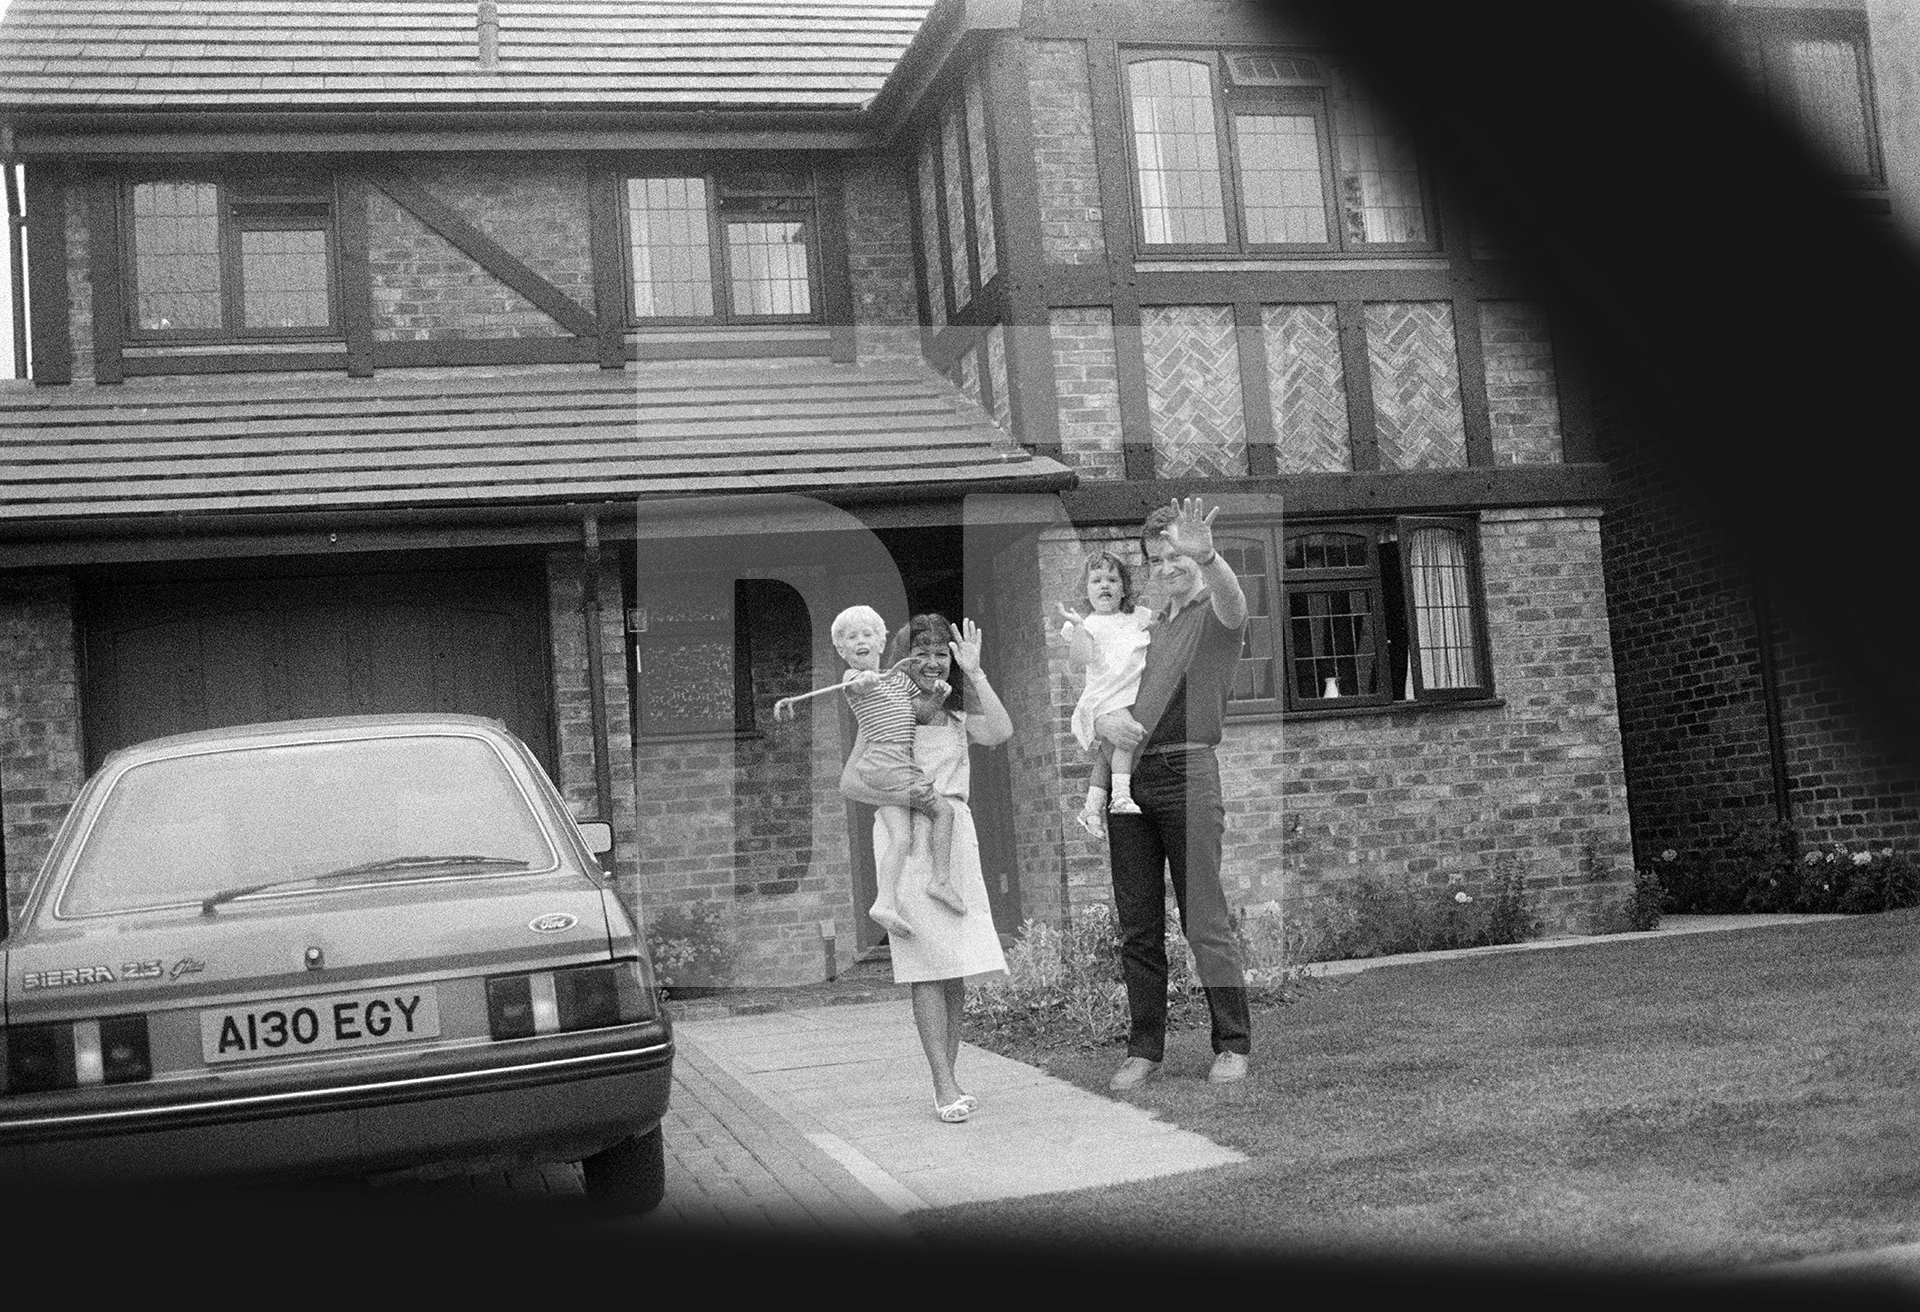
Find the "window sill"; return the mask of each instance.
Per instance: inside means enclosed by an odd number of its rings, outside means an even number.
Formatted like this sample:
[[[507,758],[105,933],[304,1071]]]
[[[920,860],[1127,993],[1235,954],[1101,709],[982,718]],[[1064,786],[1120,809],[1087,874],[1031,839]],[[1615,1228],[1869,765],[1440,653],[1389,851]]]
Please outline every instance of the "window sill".
[[[1503,697],[1492,697],[1446,701],[1398,702],[1381,705],[1361,705],[1310,710],[1239,712],[1228,711],[1226,724],[1312,721],[1318,721],[1357,716],[1373,717],[1386,716],[1419,716],[1441,711],[1493,709],[1504,707],[1507,703]]]
[[[635,746],[761,741],[768,736],[764,731],[757,729],[744,730],[720,730],[665,733],[636,733],[633,739]]]

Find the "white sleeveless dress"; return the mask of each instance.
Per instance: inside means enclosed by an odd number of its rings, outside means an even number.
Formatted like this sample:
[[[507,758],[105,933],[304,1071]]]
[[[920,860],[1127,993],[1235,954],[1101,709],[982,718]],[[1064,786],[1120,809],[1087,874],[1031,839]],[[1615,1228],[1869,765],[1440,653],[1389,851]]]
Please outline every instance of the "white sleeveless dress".
[[[977,837],[968,801],[970,790],[970,765],[964,712],[951,712],[948,723],[916,726],[914,760],[944,798],[956,805],[949,873],[967,909],[963,916],[926,897],[932,858],[924,844],[916,844],[906,863],[898,899],[900,911],[916,931],[911,937],[891,936],[889,942],[894,980],[903,983],[950,979],[1006,970],[1005,960],[993,922],[982,871]],[[873,834],[876,856],[883,856],[887,833],[876,817]]]

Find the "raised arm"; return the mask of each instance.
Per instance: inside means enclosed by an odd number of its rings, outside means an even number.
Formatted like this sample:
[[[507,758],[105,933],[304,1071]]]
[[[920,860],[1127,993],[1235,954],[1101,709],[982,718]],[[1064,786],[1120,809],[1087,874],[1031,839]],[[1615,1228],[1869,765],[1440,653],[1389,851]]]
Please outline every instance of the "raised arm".
[[[1067,646],[1067,653],[1071,664],[1076,668],[1083,668],[1093,662],[1094,650],[1092,639],[1081,617],[1063,604],[1055,603],[1062,618],[1060,633]]]
[[[1206,510],[1202,497],[1189,497],[1172,501],[1178,517],[1165,529],[1165,538],[1176,550],[1194,560],[1209,591],[1214,616],[1228,629],[1240,629],[1248,617],[1248,603],[1236,575],[1214,546],[1211,525],[1220,508]]]
[[[1000,745],[1012,737],[1013,728],[1010,716],[981,668],[981,632],[972,620],[963,618],[957,639],[949,644],[954,666],[966,676],[967,684],[964,695],[968,716],[967,721],[968,735],[974,742],[990,747]]]

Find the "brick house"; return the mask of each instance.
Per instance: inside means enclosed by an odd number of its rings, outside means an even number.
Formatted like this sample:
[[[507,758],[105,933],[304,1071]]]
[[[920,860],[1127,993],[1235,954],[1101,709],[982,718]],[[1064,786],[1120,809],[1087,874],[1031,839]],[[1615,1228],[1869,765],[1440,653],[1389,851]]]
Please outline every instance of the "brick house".
[[[214,0],[187,17],[160,1],[14,0],[0,27],[0,157],[25,164],[33,381],[0,390],[0,818],[9,896],[16,904],[68,799],[107,750],[160,732],[288,715],[427,706],[497,714],[534,746],[580,813],[614,821],[618,877],[650,905],[719,908],[740,945],[743,982],[804,982],[872,945],[870,857],[834,787],[845,729],[829,711],[774,725],[771,702],[835,676],[825,622],[849,602],[975,617],[1017,728],[1008,748],[976,755],[975,802],[996,921],[1003,931],[1107,898],[1105,853],[1068,823],[1087,770],[1065,725],[1078,688],[1046,621],[1096,543],[1127,551],[1144,512],[1175,494],[1206,494],[1255,608],[1225,744],[1229,897],[1298,913],[1362,874],[1475,892],[1520,871],[1550,932],[1617,928],[1631,889],[1631,839],[1602,562],[1604,471],[1584,372],[1500,252],[1475,234],[1459,198],[1407,148],[1342,59],[1244,5],[1091,0],[859,0],[684,7],[661,0],[357,5],[351,30],[304,3]]]
[[[1612,388],[1595,387],[1601,397],[1600,448],[1616,478],[1601,532],[1633,828],[1643,864],[1665,849],[1712,855],[1779,824],[1802,845],[1830,842],[1911,849],[1920,838],[1920,764],[1875,732],[1853,691],[1815,645],[1800,599],[1770,581],[1740,546],[1681,492],[1658,428]],[[1920,235],[1920,152],[1910,128],[1912,67],[1920,54],[1920,33],[1907,7],[1863,0],[1804,6],[1742,0],[1693,11],[1734,67],[1825,155],[1851,205],[1871,221]]]

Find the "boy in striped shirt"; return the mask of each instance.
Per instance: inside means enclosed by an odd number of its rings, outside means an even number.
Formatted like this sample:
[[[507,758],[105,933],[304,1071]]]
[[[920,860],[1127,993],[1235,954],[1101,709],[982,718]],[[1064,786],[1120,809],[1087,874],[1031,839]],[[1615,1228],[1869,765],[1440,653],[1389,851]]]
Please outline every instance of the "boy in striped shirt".
[[[849,665],[841,683],[866,743],[851,767],[864,786],[890,799],[875,805],[888,840],[876,854],[877,897],[869,915],[891,934],[911,937],[914,927],[900,915],[897,892],[914,836],[916,814],[929,820],[933,872],[927,896],[960,914],[966,907],[951,883],[949,863],[954,811],[912,759],[916,724],[928,721],[950,690],[942,681],[924,689],[911,675],[907,660],[883,673],[878,665],[888,637],[885,622],[870,606],[855,606],[841,612],[830,627],[835,649]]]

